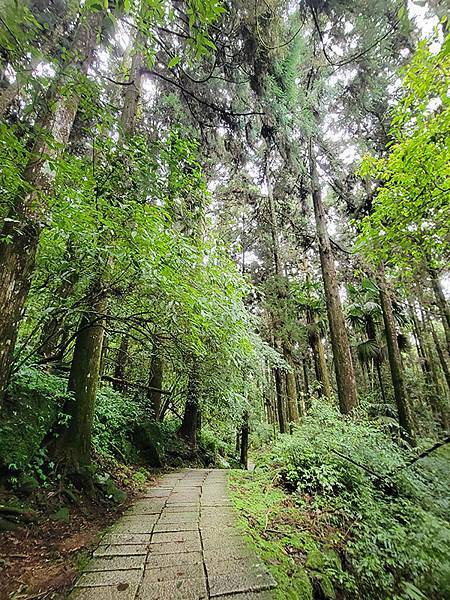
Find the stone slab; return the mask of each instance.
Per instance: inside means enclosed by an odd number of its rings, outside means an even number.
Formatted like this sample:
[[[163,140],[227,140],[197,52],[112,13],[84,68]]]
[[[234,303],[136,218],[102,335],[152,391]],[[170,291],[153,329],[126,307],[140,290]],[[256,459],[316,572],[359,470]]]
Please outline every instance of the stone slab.
[[[134,600],[138,589],[138,584],[130,585],[114,586],[87,588],[77,588],[69,595],[68,600]]]
[[[179,531],[177,532],[164,532],[154,533],[152,537],[151,544],[160,543],[185,542],[195,542],[200,544],[200,536],[198,531]]]
[[[204,567],[202,563],[196,563],[192,564],[187,563],[183,564],[171,565],[162,569],[159,567],[149,568],[148,564],[142,581],[144,585],[151,581],[155,582],[168,581],[177,581],[181,579],[192,579],[190,578],[199,579],[204,578],[205,574],[204,571]]]
[[[151,538],[151,534],[137,533],[118,533],[112,532],[106,534],[102,539],[102,544],[110,544],[114,545],[127,544],[125,545],[148,544]]]
[[[209,576],[208,579],[210,596],[212,597],[234,593],[253,592],[265,590],[273,588],[276,584],[271,575],[262,569],[246,571],[241,571],[218,576]]]
[[[107,545],[101,545],[94,551],[93,555],[94,557],[117,556],[137,556],[141,555],[145,556],[148,551],[147,549],[148,545],[126,544],[116,545],[111,544]]]
[[[112,556],[105,556],[92,559],[86,568],[86,572],[97,571],[119,570],[132,569],[143,569],[145,562],[145,554],[140,555]]]
[[[169,522],[161,522],[154,526],[153,533],[172,532],[198,531],[198,524],[195,520],[190,522],[177,522],[173,523]]]
[[[100,571],[83,573],[76,583],[76,587],[91,587],[114,586],[124,587],[139,583],[142,577],[142,570],[132,570]]]
[[[160,543],[150,544],[149,549],[149,553],[160,554],[172,554],[190,552],[201,551],[201,546],[200,541],[191,541],[187,542],[182,542]]]
[[[174,554],[149,554],[147,557],[147,568],[166,568],[174,565],[186,565],[184,564],[192,565],[199,564],[203,565],[203,557],[201,551],[189,552],[181,554],[180,553]]]
[[[137,600],[202,600],[208,598],[205,579],[192,579],[188,580],[184,579],[177,582],[160,582],[158,585],[150,581],[146,584],[139,587],[137,596]]]

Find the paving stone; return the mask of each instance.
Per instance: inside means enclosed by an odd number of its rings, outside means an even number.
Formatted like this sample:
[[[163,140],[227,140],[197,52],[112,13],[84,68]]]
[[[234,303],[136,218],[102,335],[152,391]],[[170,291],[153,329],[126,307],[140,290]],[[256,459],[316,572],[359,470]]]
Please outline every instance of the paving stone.
[[[148,488],[144,493],[144,498],[166,498],[171,494],[172,490],[172,488]]]
[[[123,584],[124,585],[114,586],[87,588],[77,588],[69,595],[68,600],[134,600],[138,589],[138,584],[131,585]]]
[[[195,552],[187,552],[182,554],[178,553],[176,554],[149,554],[147,557],[147,568],[165,568],[175,565],[173,564],[182,565],[186,564],[191,565],[199,564],[203,565],[203,557],[201,551]]]
[[[275,586],[275,582],[259,559],[245,543],[243,536],[236,527],[236,516],[227,495],[227,475],[224,471],[208,469],[190,469],[177,474],[170,474],[160,478],[157,485],[146,490],[144,497],[137,501],[103,538],[100,546],[95,550],[93,559],[77,583],[77,589],[70,595],[71,600],[196,600],[211,598],[215,600],[272,600],[272,593],[266,590]],[[207,589],[206,574],[208,578],[209,596]]]
[[[179,532],[194,531],[198,531],[199,526],[197,521],[191,521],[185,522],[179,521],[174,523],[162,521],[155,525],[153,530],[153,534],[157,533],[168,532]]]
[[[202,536],[202,540],[209,540],[220,541],[224,539],[235,538],[237,535],[235,526],[231,526],[213,527],[209,528],[204,526],[201,528]]]
[[[208,577],[209,590],[211,597],[234,593],[259,591],[269,589],[275,587],[275,582],[270,574],[262,570],[241,571],[224,575]]]
[[[245,558],[250,558],[254,555],[244,543],[240,543],[232,546],[228,546],[220,545],[220,546],[204,548],[204,557],[205,563],[212,561],[221,561],[234,558],[238,559]]]
[[[200,540],[196,541],[180,542],[160,543],[150,544],[149,549],[149,553],[162,554],[168,554],[200,551],[201,547]]]
[[[157,523],[164,522],[185,522],[194,521],[198,522],[199,518],[199,513],[190,511],[183,512],[181,513],[163,511]]]
[[[205,566],[208,577],[221,576],[233,574],[238,574],[243,571],[247,573],[252,573],[256,575],[259,575],[266,572],[264,565],[257,556],[253,555],[254,556],[248,556],[244,558],[239,558],[223,560],[213,560],[205,561]]]
[[[143,533],[152,534],[153,528],[159,517],[158,515],[138,515],[131,517],[124,517],[110,529],[111,533],[117,533],[138,534]]]
[[[199,505],[194,503],[192,506],[186,505],[176,506],[166,505],[161,514],[165,515],[169,513],[179,514],[186,513],[190,513],[198,515],[199,513]]]
[[[131,507],[126,511],[125,515],[155,514],[158,515],[161,511],[165,505],[165,501],[158,501],[150,499],[143,499],[138,501]]]
[[[167,581],[156,584],[150,581],[140,586],[138,591],[137,600],[202,600],[208,598],[206,587],[205,579],[183,579],[176,582]]]
[[[130,585],[139,583],[142,577],[142,570],[121,570],[111,571],[106,571],[89,572],[82,574],[76,584],[76,587],[90,587],[113,586],[122,586],[126,584]]]
[[[210,537],[202,535],[202,539],[203,547],[205,551],[218,546],[223,546],[230,547],[242,545],[245,545],[245,541],[243,539],[240,535],[236,533],[236,530],[230,530],[235,533],[228,535],[223,532],[222,534],[217,530],[213,530]]]
[[[147,565],[142,582],[144,584],[148,583],[150,580],[155,582],[166,581],[176,581],[180,579],[200,579],[204,577],[204,567],[202,563],[198,563],[192,564],[186,563],[184,564],[179,564],[167,566],[163,570],[159,567],[151,568]]]
[[[112,532],[106,534],[102,539],[102,544],[111,544],[115,545],[126,544],[126,545],[133,544],[148,544],[151,538],[151,534],[143,533],[116,533]]]
[[[186,542],[196,542],[200,543],[200,536],[198,530],[196,531],[188,531],[168,532],[164,532],[154,533],[151,540],[151,544],[158,543]]]
[[[137,556],[141,555],[145,556],[148,552],[147,545],[138,545],[134,544],[124,545],[100,545],[93,553],[93,557],[118,556]]]
[[[119,570],[130,569],[143,569],[145,562],[145,554],[141,555],[113,556],[107,556],[95,558],[91,560],[86,568],[86,572],[97,571]]]

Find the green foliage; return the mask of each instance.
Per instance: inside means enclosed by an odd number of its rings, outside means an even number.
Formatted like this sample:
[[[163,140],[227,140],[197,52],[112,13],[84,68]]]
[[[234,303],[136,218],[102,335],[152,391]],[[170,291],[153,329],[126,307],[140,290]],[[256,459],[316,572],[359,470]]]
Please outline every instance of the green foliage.
[[[8,393],[8,399],[0,428],[0,463],[3,467],[13,471],[23,471],[39,457],[39,450],[44,439],[52,427],[57,423],[64,423],[68,417],[61,412],[65,401],[69,396],[66,390],[66,380],[34,368],[23,368],[12,380]]]
[[[147,417],[141,403],[117,392],[108,386],[104,386],[99,389],[97,394],[95,415],[94,419],[93,442],[95,450],[99,453],[129,460],[133,458],[132,436],[136,426]]]
[[[326,522],[320,521],[320,527],[333,527],[333,534],[327,541],[344,557],[352,578],[347,582],[354,598],[387,598],[408,599],[414,586],[426,597],[445,597],[449,590],[448,572],[450,567],[445,550],[450,538],[447,501],[448,475],[442,473],[442,456],[430,457],[428,463],[420,461],[411,467],[407,466],[409,455],[392,441],[380,428],[364,420],[358,421],[342,418],[335,409],[315,401],[307,417],[291,438],[283,435],[273,449],[270,469],[275,469],[284,484],[293,494],[292,498],[303,511],[317,515],[327,515]]]
[[[360,246],[367,255],[381,259],[400,267],[404,274],[416,272],[424,262],[438,269],[448,255],[449,222],[448,215],[450,170],[448,158],[448,138],[450,134],[450,117],[448,91],[450,79],[450,36],[448,36],[439,52],[433,54],[427,43],[422,42],[403,76],[403,93],[400,101],[393,110],[389,155],[385,158],[366,157],[361,168],[361,174],[365,177],[371,177],[381,182],[376,194],[371,215],[364,218],[361,225]]]

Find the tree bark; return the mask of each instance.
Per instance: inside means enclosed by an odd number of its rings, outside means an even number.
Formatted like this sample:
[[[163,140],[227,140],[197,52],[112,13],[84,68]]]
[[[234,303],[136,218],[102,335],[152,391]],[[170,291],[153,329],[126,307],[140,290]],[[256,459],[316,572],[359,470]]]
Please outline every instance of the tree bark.
[[[178,436],[183,439],[191,446],[196,449],[197,445],[197,433],[198,423],[199,401],[199,375],[197,362],[195,360],[190,373],[188,386],[187,399],[181,425],[177,433]]]
[[[286,381],[285,384],[286,388],[287,406],[288,419],[289,423],[298,423],[300,419],[298,403],[298,394],[295,368],[290,351],[285,346],[284,352],[285,360],[291,367],[292,371],[287,371],[285,377]]]
[[[274,370],[275,385],[276,395],[276,402],[278,418],[278,421],[280,433],[284,433],[288,432],[286,420],[284,400],[282,370],[276,367]]]
[[[311,311],[308,308],[307,313],[307,322],[309,326],[308,331],[308,339],[311,350],[312,350],[314,366],[316,378],[321,386],[321,394],[329,398],[332,394],[332,389],[329,376],[328,366],[326,361],[323,343],[318,331],[318,326]]]
[[[115,364],[114,373],[113,378],[118,381],[113,381],[113,388],[118,391],[124,391],[126,388],[126,384],[122,381],[126,379],[126,370],[128,358],[129,337],[124,333],[121,338],[120,344],[118,349]]]
[[[391,375],[398,415],[399,423],[402,429],[402,437],[412,445],[415,445],[415,440],[414,425],[408,400],[405,387],[396,327],[392,306],[392,301],[387,286],[385,278],[383,265],[381,264],[378,270],[378,279],[380,302],[382,310]]]
[[[78,107],[80,99],[76,94],[66,97],[59,94],[59,87],[54,86],[53,109],[48,111],[39,127],[44,133],[38,135],[23,177],[24,183],[22,192],[16,199],[15,205],[4,224],[0,242],[0,313],[2,317],[0,324],[0,402],[3,397],[9,378],[18,331],[26,300],[29,292],[41,230],[46,219],[48,210],[44,199],[51,194],[54,176],[48,158],[55,159],[60,155],[68,140]],[[93,59],[99,26],[103,17],[103,13],[94,13],[82,20],[75,34],[71,52],[74,58],[73,63],[61,79],[67,79],[69,74],[79,72],[86,73]],[[49,144],[48,137],[55,141]]]
[[[352,356],[341,303],[339,295],[339,290],[331,247],[326,225],[326,218],[322,200],[316,163],[313,147],[312,138],[309,142],[309,161],[311,181],[311,188],[316,226],[319,244],[319,251],[324,288],[333,354],[340,409],[343,414],[351,412],[358,403],[355,377]]]
[[[163,375],[163,361],[159,354],[155,353],[152,357],[149,380],[149,386],[158,389],[149,390],[147,397],[148,397],[150,403],[150,407],[155,420],[159,420],[161,409],[161,392],[159,391],[162,387]]]
[[[434,269],[430,269],[431,280],[434,293],[436,301],[439,311],[444,329],[448,356],[450,356],[450,307],[446,299],[444,294],[439,280],[438,274]]]
[[[249,436],[249,417],[248,412],[245,412],[243,416],[243,420],[241,432],[240,465],[245,469],[248,469],[248,458]]]
[[[64,460],[67,466],[77,472],[84,472],[91,462],[91,443],[96,394],[99,378],[102,349],[105,325],[106,297],[98,282],[93,289],[93,301],[91,307],[82,315],[76,340],[69,377],[68,388],[73,394],[73,398],[66,404],[65,411],[71,416],[69,424],[57,441],[57,455]]]

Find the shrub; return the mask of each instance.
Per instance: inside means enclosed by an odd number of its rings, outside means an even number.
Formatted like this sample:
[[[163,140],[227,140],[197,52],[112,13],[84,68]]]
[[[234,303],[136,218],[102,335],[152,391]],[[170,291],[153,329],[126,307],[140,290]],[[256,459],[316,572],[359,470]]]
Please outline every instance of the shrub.
[[[445,450],[409,466],[410,453],[400,447],[372,422],[341,417],[337,410],[321,402],[314,402],[308,415],[292,436],[280,436],[272,452],[270,467],[277,469],[281,481],[293,494],[298,504],[307,510],[328,513],[328,523],[338,531],[335,544],[349,570],[356,578],[360,598],[418,599],[450,597],[450,563],[447,552],[450,540],[447,506],[448,474],[444,465],[449,453]]]
[[[58,421],[62,422],[68,417],[61,412],[65,402],[69,395],[66,390],[67,384],[65,379],[45,372],[41,370],[27,367],[22,369],[12,380],[8,390],[8,398],[0,427],[0,465],[11,470],[22,471],[26,469],[38,453],[44,439],[48,432]]]

